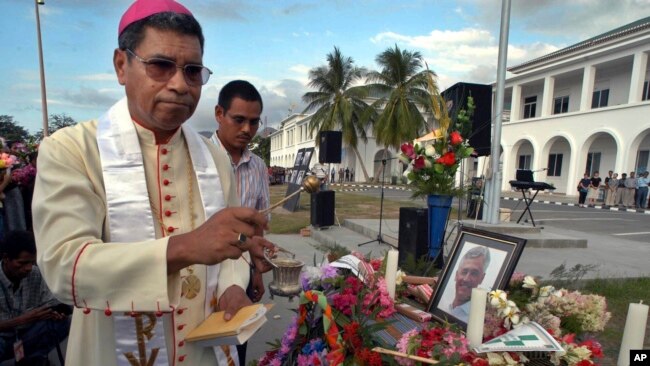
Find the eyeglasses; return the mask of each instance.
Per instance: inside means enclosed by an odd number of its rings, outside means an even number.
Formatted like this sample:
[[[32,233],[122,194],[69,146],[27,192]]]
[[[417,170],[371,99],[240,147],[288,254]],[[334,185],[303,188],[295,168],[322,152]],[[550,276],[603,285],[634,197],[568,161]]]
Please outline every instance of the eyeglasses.
[[[153,58],[145,59],[138,56],[130,48],[125,50],[140,62],[144,64],[147,76],[157,81],[165,82],[171,79],[175,74],[177,69],[182,69],[186,83],[191,86],[198,86],[205,85],[208,81],[212,71],[203,65],[195,64],[188,64],[181,66],[177,65],[175,61],[161,58]]]
[[[242,125],[248,122],[249,126],[252,127],[258,126],[260,122],[260,119],[248,119],[242,116],[238,115],[233,117],[233,116],[226,112],[226,116],[233,121],[238,125]]]

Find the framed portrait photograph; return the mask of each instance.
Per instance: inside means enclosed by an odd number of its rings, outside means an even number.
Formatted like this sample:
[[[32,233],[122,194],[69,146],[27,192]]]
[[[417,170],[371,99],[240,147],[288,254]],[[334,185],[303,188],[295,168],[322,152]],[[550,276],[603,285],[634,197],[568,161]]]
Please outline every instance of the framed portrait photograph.
[[[472,228],[463,227],[460,232],[451,250],[448,258],[429,303],[428,310],[437,321],[454,323],[466,330],[469,315],[471,294],[473,288],[479,287],[489,291],[506,288],[527,240],[510,236]]]

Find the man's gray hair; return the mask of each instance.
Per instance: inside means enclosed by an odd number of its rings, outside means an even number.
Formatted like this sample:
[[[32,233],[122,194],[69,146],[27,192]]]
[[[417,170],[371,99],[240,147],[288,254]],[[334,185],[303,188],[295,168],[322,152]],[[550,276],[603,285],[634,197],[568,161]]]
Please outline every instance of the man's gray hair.
[[[485,273],[489,265],[490,261],[490,253],[489,248],[482,246],[476,246],[464,254],[462,260],[463,261],[466,259],[473,259],[477,258],[482,257],[484,258],[483,269]]]

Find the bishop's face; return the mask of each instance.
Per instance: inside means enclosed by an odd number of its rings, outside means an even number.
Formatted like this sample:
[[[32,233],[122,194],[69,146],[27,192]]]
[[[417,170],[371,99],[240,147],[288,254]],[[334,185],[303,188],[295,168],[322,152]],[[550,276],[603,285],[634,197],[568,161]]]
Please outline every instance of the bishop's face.
[[[116,50],[114,56],[114,63],[119,83],[125,86],[129,109],[132,118],[141,125],[153,131],[157,138],[170,136],[193,114],[200,99],[202,85],[188,85],[182,68],[177,68],[175,73],[168,80],[152,77],[152,73],[147,71],[147,65],[146,60],[153,58],[170,60],[180,67],[189,64],[202,65],[202,51],[198,37],[191,35],[186,35],[167,30],[163,30],[147,27],[144,32],[144,38],[136,50],[132,50],[131,56],[127,50]]]

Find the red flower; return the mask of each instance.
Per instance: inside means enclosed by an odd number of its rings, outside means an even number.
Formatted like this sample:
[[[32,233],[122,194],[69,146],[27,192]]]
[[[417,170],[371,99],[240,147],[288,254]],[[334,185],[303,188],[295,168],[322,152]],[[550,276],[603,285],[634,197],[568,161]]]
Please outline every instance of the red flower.
[[[415,160],[413,166],[414,171],[418,171],[424,168],[425,166],[425,158],[422,156],[418,156]]]
[[[450,133],[450,141],[453,146],[457,145],[463,142],[463,139],[460,133],[456,131]]]
[[[597,358],[603,357],[602,348],[602,347],[599,342],[598,342],[594,340],[587,340],[579,344],[579,346],[583,346],[588,348],[590,350],[593,357],[599,357]]]
[[[405,143],[400,146],[402,153],[411,159],[414,159],[415,157],[415,153],[413,145],[412,145],[409,143]]]
[[[575,366],[592,366],[595,364],[591,361],[587,360],[582,360],[575,364]]]
[[[455,155],[453,151],[449,151],[435,161],[446,166],[453,166],[455,163]]]
[[[472,360],[471,365],[474,366],[489,366],[489,362],[487,360],[480,358],[476,358]]]

